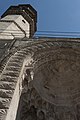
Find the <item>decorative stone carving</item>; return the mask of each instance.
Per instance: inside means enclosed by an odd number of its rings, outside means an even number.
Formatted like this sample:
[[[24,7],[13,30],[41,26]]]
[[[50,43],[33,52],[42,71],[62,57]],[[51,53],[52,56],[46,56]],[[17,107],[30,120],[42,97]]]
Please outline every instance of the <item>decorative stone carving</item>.
[[[34,106],[34,110],[37,116],[37,119],[43,119],[43,118],[47,120],[72,120],[70,119],[76,120],[74,119],[79,120],[79,109],[76,105],[80,103],[80,99],[79,94],[80,88],[78,85],[80,84],[79,79],[80,67],[79,69],[80,63],[80,44],[79,40],[76,39],[75,41],[70,39],[71,40],[58,39],[50,40],[46,39],[48,40],[42,40],[38,41],[34,40],[32,41],[28,44],[29,41],[24,40],[24,45],[22,45],[23,40],[19,41],[20,45],[18,43],[17,47],[14,47],[11,52],[12,52],[10,56],[9,57],[11,56],[10,60],[7,56],[7,60],[4,65],[3,70],[1,67],[1,81],[10,82],[14,82],[16,83],[21,70],[24,59],[24,57],[25,59],[27,54],[33,56],[34,60],[34,72],[35,72],[33,81],[35,81],[33,85],[31,80],[28,87],[25,92],[23,92],[21,100],[22,100],[22,109],[21,115],[24,117],[20,120],[25,120],[29,118],[25,117],[26,113],[28,114],[31,109],[32,106]],[[8,97],[12,97],[13,91],[9,96],[7,89],[7,85],[9,84],[5,85],[4,84],[0,86],[4,88],[5,88],[6,91],[1,91],[1,96]],[[3,105],[7,104],[7,102],[3,101]],[[40,114],[45,117],[39,118]],[[2,110],[1,115],[3,114],[5,110]],[[76,112],[75,112],[74,107],[75,106],[76,106]],[[10,86],[11,90],[13,89],[12,85],[11,87]],[[74,114],[74,113],[76,113],[76,118]],[[16,54],[13,53],[18,51],[17,52]],[[13,54],[14,54],[12,57],[11,55]],[[11,72],[9,71],[13,71],[13,73]],[[13,46],[16,46],[16,42],[15,45]],[[21,50],[19,51],[16,50]]]
[[[80,102],[80,85],[79,87],[80,81],[80,56],[78,51],[75,51],[71,49],[69,49],[69,52],[66,48],[65,50],[61,49],[61,50],[48,51],[50,52],[44,54],[42,58],[42,60],[40,57],[40,61],[35,63],[34,67],[35,66],[36,66],[34,72],[34,76],[33,85],[41,96],[49,102],[56,105],[69,106],[74,106],[78,103]]]
[[[76,118],[76,113],[75,115],[74,110],[71,109],[73,108],[62,106],[57,106],[48,102],[42,98],[41,97],[37,92],[33,86],[32,85],[32,89],[30,86],[25,94],[22,94],[21,99],[21,112],[20,110],[21,115],[20,120],[29,120],[27,119],[32,120],[32,119],[37,120],[79,120],[77,119]]]
[[[0,109],[0,120],[5,120],[5,116],[7,113],[7,109]]]
[[[42,110],[38,112],[37,116],[37,120],[47,120],[45,118],[45,114]]]
[[[0,98],[0,109],[5,109],[3,108],[8,109],[9,108],[10,100],[12,99],[8,98]]]
[[[13,90],[14,90],[15,86],[15,83],[13,82],[8,82],[0,81],[0,89]]]
[[[5,98],[11,98],[13,94],[13,90],[8,90],[0,89],[0,97]]]

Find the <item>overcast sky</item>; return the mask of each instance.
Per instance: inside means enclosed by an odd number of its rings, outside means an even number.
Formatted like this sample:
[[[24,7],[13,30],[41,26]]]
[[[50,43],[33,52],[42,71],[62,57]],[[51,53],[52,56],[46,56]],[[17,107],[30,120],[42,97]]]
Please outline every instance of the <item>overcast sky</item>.
[[[0,15],[11,5],[17,5],[22,3],[23,5],[24,3],[27,4],[29,3],[37,10],[38,14],[38,31],[55,31],[66,32],[64,31],[71,32],[78,32],[76,31],[80,32],[80,0],[0,0]]]

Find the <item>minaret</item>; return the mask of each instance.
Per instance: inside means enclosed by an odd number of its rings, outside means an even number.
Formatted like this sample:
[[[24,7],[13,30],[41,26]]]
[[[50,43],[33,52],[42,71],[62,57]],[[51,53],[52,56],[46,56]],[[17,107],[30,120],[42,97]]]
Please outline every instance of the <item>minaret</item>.
[[[7,40],[17,38],[22,38],[26,37],[29,38],[33,36],[36,31],[37,16],[37,12],[36,11],[30,4],[25,4],[27,5],[24,4],[23,4],[16,6],[12,6],[7,9],[5,13],[1,16],[0,23],[0,39],[9,39]]]

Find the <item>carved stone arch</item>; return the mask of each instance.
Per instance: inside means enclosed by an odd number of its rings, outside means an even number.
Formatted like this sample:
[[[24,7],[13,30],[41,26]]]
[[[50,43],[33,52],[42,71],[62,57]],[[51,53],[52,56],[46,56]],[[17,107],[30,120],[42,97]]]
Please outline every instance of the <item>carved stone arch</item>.
[[[8,119],[10,115],[10,114],[14,114],[13,118],[16,117],[16,113],[19,100],[20,92],[20,80],[23,73],[24,72],[22,72],[26,63],[25,61],[30,60],[28,59],[33,59],[33,63],[36,78],[33,79],[35,79],[34,86],[32,87],[36,88],[34,91],[36,95],[37,101],[36,105],[34,106],[38,106],[40,102],[41,103],[45,106],[46,103],[46,111],[48,111],[51,116],[51,111],[53,111],[55,105],[54,117],[55,115],[55,111],[57,111],[57,113],[62,110],[62,114],[63,112],[63,108],[65,112],[67,111],[67,108],[65,104],[62,104],[61,100],[60,102],[61,107],[60,105],[59,107],[59,101],[51,101],[45,97],[46,93],[43,98],[43,96],[41,92],[39,91],[43,91],[43,87],[42,90],[39,85],[39,87],[36,80],[40,80],[42,76],[38,76],[41,70],[43,70],[43,69],[44,67],[47,72],[47,73],[43,74],[50,74],[51,76],[51,68],[49,72],[49,70],[47,71],[48,67],[46,70],[46,66],[48,66],[50,67],[48,68],[52,67],[53,71],[57,76],[57,80],[58,79],[58,75],[53,67],[56,63],[56,61],[59,66],[61,65],[61,67],[64,66],[63,69],[58,69],[58,73],[61,72],[63,72],[63,70],[65,67],[65,65],[69,66],[68,61],[69,63],[69,60],[73,62],[74,66],[73,67],[74,72],[76,67],[76,60],[78,63],[77,65],[79,65],[80,57],[80,43],[67,41],[65,45],[65,41],[60,41],[54,40],[56,41],[50,40],[51,41],[41,42],[43,41],[34,42],[24,45],[22,45],[15,50],[16,51],[9,59],[4,68],[2,74],[1,72],[0,87],[0,93],[1,103],[0,113],[2,117],[5,117],[7,113],[7,115],[6,120],[10,120]],[[43,86],[48,91],[48,89],[50,86],[50,85],[45,82],[47,80],[49,76],[47,76],[42,84],[43,85],[46,83],[46,86]],[[53,97],[54,100],[56,96],[55,95],[50,93],[49,95]],[[41,108],[45,113],[46,114],[44,107],[40,106],[40,110]],[[51,64],[53,64],[53,66],[49,66],[49,62]],[[15,106],[16,110],[13,108],[12,110],[12,106]],[[49,106],[50,111],[49,112],[47,106]],[[19,96],[15,99],[14,99],[16,94],[16,96]],[[71,111],[73,108],[74,107],[70,107]],[[32,102],[31,105],[35,100],[35,98]],[[60,61],[63,64],[59,64]],[[69,68],[71,69],[71,63]],[[76,94],[78,99],[78,95],[80,94]],[[75,91],[75,89],[73,93],[74,95]],[[76,101],[73,102],[75,102],[74,105],[76,104]],[[57,88],[54,85],[55,89]],[[76,69],[77,71],[80,69]],[[32,97],[35,95],[32,93],[33,96]],[[64,83],[62,83],[63,85],[64,85]],[[13,102],[14,100],[16,102]],[[78,100],[78,103],[80,102]],[[13,103],[15,104],[13,105],[12,103]],[[39,88],[40,88],[40,89],[36,89]],[[69,105],[68,103],[67,106]],[[68,109],[69,111],[69,106]],[[66,113],[66,115],[65,116],[68,114]],[[55,120],[57,119],[56,117]],[[77,59],[76,57],[77,55]],[[55,62],[53,62],[54,60]],[[45,71],[41,71],[43,72]],[[52,77],[54,77],[53,75]],[[79,81],[78,83],[80,83]],[[65,82],[65,86],[66,84]],[[30,92],[29,90],[28,92]],[[77,93],[77,91],[75,92]],[[61,74],[62,76],[62,73]],[[55,82],[55,79],[54,80]],[[54,103],[56,104],[53,104]],[[50,105],[47,105],[48,104]],[[79,107],[78,108],[79,110]]]
[[[23,71],[26,63],[29,64],[32,58],[32,56],[31,52],[28,52],[30,51],[26,49],[22,49],[18,51],[11,55],[2,72],[0,76],[0,105],[1,103],[0,108],[0,118],[1,120],[6,118],[6,120],[9,120],[10,118],[11,113],[13,115],[13,119],[17,118],[16,117],[17,110],[19,99],[21,93],[20,92],[20,84],[22,77]],[[14,105],[14,109],[13,107]]]

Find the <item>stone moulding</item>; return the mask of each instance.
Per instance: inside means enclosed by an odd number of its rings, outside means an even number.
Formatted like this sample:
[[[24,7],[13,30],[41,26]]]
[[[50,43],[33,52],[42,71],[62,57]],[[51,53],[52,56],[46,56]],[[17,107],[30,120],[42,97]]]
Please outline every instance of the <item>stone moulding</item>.
[[[1,115],[1,120],[7,119],[6,120],[12,119],[11,117],[12,115],[14,120],[15,119],[17,110],[18,100],[20,96],[20,90],[19,92],[20,87],[19,89],[20,85],[19,87],[21,80],[20,82],[21,76],[21,75],[23,71],[21,71],[24,65],[25,65],[24,60],[27,56],[28,59],[29,54],[28,56],[26,52],[26,55],[23,55],[19,53],[17,54],[16,52],[15,54],[11,56],[6,64],[6,65],[3,70],[1,74],[0,81],[1,79],[0,88],[0,97],[1,99],[4,98],[4,103],[3,110],[6,110],[6,112],[7,113],[3,114],[3,111]],[[12,111],[12,107],[14,104],[14,102],[15,100],[16,105],[13,111]],[[9,98],[10,100],[6,102],[6,98],[7,99]],[[0,101],[2,105],[3,105],[3,101]],[[18,93],[16,95],[15,91]],[[11,114],[10,110],[11,111],[13,112]],[[7,108],[4,107],[8,106],[7,107]],[[17,100],[16,102],[15,99]],[[8,86],[9,84],[9,88]],[[17,92],[16,90],[17,89]]]
[[[24,60],[26,60],[26,62],[29,58],[33,59],[33,63],[32,61],[34,74],[37,78],[36,72],[37,74],[40,69],[40,65],[42,70],[42,66],[49,65],[51,61],[61,59],[66,59],[68,61],[74,61],[74,65],[76,60],[77,61],[80,60],[80,44],[79,40],[67,40],[69,41],[61,40],[48,40],[44,41],[44,40],[42,41],[33,41],[28,44],[29,43],[26,43],[17,47],[15,51],[16,51],[8,60],[5,67],[4,68],[1,74],[0,79],[1,81],[0,86],[0,90],[5,90],[5,93],[3,97],[1,96],[0,97],[1,98],[0,103],[2,99],[2,98],[6,99],[10,98],[10,99],[9,103],[5,102],[5,100],[4,99],[4,103],[3,107],[5,108],[1,108],[0,110],[5,111],[7,112],[0,112],[1,120],[11,120],[11,114],[10,110],[12,107],[10,108],[11,105],[13,105],[12,103],[14,95],[15,95],[15,91],[18,89],[19,90],[20,79],[21,79],[20,77],[22,73],[22,70],[25,65],[24,64]],[[36,84],[34,81],[34,86],[38,92],[40,94]],[[16,107],[16,112],[12,114],[15,115],[15,117],[12,119],[15,120],[17,110],[18,109]],[[45,99],[47,99],[49,103],[50,101],[45,96],[43,97],[41,93],[41,96]],[[7,91],[7,89],[9,94],[11,92],[10,96],[8,96]],[[19,101],[20,94],[18,94],[18,101]],[[73,56],[70,54],[69,49],[73,55]],[[78,102],[78,103],[76,102],[75,106],[79,103],[79,99]],[[33,80],[36,81],[36,80],[35,76]],[[8,107],[6,108],[4,106],[4,105]],[[17,107],[18,107],[18,102],[17,103]],[[7,88],[8,86],[9,84],[9,88]],[[14,45],[13,48],[15,47]],[[6,116],[7,114],[7,118]],[[61,106],[61,103],[60,104]]]

